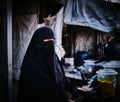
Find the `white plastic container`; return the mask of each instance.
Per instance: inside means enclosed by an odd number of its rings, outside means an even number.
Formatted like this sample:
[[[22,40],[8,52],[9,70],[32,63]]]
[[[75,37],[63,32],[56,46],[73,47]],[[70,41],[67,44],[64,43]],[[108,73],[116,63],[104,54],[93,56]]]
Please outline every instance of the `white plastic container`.
[[[107,97],[115,96],[116,82],[116,75],[119,73],[112,69],[101,69],[97,71],[96,71],[98,79],[98,88],[101,96],[106,96],[104,97],[109,96]]]

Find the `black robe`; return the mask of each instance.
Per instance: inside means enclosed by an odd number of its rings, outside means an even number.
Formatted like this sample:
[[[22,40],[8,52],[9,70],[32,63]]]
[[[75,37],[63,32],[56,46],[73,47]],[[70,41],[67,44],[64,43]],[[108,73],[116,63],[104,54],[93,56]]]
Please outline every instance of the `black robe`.
[[[60,62],[55,52],[54,47],[54,43],[53,41],[43,42],[43,39],[50,38],[54,38],[54,34],[52,30],[48,27],[42,27],[38,29],[37,29],[33,35],[33,36],[29,45],[22,64],[21,68],[21,72],[19,80],[18,93],[18,102],[67,102],[68,99],[67,94],[66,88],[67,88],[66,78],[64,73],[61,61]]]

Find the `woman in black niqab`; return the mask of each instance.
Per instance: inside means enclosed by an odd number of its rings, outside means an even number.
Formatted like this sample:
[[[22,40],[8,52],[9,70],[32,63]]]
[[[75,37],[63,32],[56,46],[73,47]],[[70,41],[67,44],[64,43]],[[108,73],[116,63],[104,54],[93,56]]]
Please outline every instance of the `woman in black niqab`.
[[[38,29],[34,32],[33,36],[29,45],[22,64],[21,68],[21,72],[19,80],[18,93],[18,102],[58,102],[67,102],[68,100],[66,90],[66,81],[64,72],[62,68],[62,65],[57,56],[55,53],[54,46],[54,39],[55,39],[53,31],[48,27],[45,26]]]

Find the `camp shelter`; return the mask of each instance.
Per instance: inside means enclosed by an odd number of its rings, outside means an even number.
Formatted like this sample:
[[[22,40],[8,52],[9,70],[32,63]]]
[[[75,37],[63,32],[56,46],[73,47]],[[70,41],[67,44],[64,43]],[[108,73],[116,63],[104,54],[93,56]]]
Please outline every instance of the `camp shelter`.
[[[66,52],[66,57],[70,57],[74,56],[74,53],[79,50],[82,51],[89,51],[96,55],[96,51],[97,52],[98,56],[102,56],[102,51],[101,46],[104,42],[104,38],[108,35],[116,36],[116,29],[118,30],[120,26],[120,8],[119,0],[106,0],[106,2],[103,0],[90,0],[92,1],[86,0],[0,0],[0,77],[3,84],[0,86],[5,90],[1,91],[0,90],[0,95],[4,96],[0,97],[0,101],[4,100],[7,102],[13,102],[12,96],[13,98],[14,94],[14,92],[12,95],[13,87],[13,83],[12,79],[18,80],[19,77],[20,67],[26,50],[33,33],[38,27],[43,26],[46,24],[48,25],[55,31],[57,40],[56,45],[60,46],[59,47],[63,46],[65,48]],[[58,48],[56,48],[56,51],[59,56],[59,52],[60,53]],[[115,2],[110,2],[112,1],[117,1]]]

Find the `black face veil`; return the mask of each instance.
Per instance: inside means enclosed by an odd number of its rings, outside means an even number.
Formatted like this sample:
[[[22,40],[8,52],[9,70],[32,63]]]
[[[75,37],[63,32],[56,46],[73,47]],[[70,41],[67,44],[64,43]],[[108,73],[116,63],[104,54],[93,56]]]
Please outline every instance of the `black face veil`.
[[[45,52],[49,51],[50,54],[54,49],[54,45],[53,41],[45,42],[43,42],[44,39],[48,39],[51,38],[55,39],[53,31],[48,27],[42,27],[38,29],[37,29],[34,33],[29,46],[26,53],[25,57],[29,56],[29,54],[31,54],[33,52],[34,48],[39,48],[40,51],[44,50],[43,51],[42,55],[43,54],[47,55],[45,54],[48,54]]]

